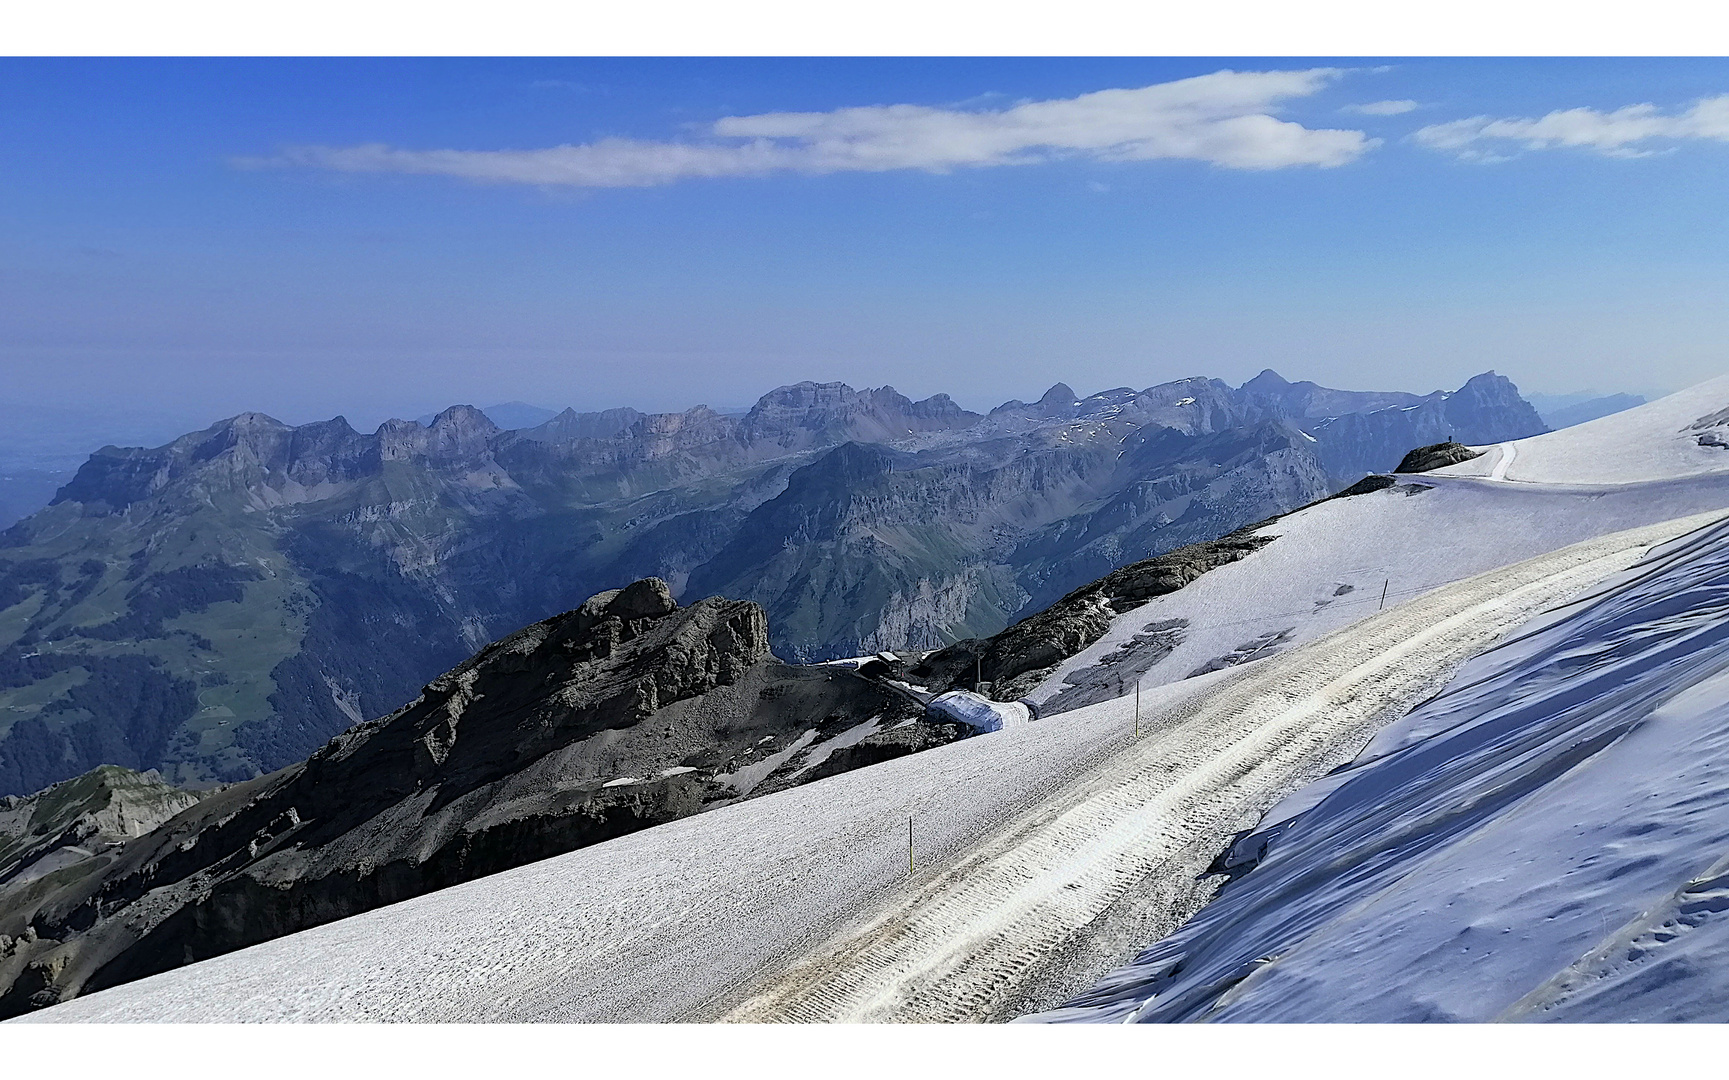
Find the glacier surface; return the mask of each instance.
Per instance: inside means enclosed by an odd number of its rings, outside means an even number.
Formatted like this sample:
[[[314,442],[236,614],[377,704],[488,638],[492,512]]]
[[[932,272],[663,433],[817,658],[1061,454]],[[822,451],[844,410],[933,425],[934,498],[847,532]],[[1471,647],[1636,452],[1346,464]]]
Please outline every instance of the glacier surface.
[[[1442,693],[1381,731],[1350,765],[1277,805],[1222,861],[1253,866],[1190,922],[1059,1010],[1030,1019],[1058,1021],[1657,1021],[1729,1019],[1729,522],[1719,522],[1655,549],[1637,565],[1528,625],[1466,665]]]

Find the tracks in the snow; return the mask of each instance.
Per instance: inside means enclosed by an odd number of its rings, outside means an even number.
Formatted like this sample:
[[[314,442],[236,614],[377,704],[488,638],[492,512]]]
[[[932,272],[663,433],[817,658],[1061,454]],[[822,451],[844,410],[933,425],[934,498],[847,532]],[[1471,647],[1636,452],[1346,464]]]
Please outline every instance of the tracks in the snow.
[[[1216,691],[1193,701],[1096,772],[1023,815],[916,892],[860,927],[844,931],[762,982],[724,1018],[739,1021],[974,1021],[1005,1018],[1026,1003],[1029,990],[1093,922],[1150,879],[1193,881],[1232,834],[1284,796],[1354,754],[1374,730],[1437,689],[1460,664],[1514,627],[1639,559],[1648,547],[1702,524],[1711,514],[1601,537],[1442,588],[1243,671]],[[1188,909],[1167,913],[1173,927],[1205,900],[1204,889],[1195,888]]]

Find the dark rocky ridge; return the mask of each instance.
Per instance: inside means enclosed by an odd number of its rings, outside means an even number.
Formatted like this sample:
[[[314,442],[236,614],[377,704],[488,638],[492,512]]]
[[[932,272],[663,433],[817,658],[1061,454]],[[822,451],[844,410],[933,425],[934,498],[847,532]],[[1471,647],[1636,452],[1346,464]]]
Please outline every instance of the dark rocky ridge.
[[[502,431],[478,410],[454,406],[425,425],[396,420],[364,435],[339,418],[296,428],[249,413],[151,450],[108,448],[92,456],[52,506],[0,535],[0,792],[31,792],[105,762],[161,771],[176,784],[234,783],[301,759],[359,719],[386,714],[492,638],[574,606],[608,583],[660,576],[679,597],[719,592],[765,606],[777,656],[804,661],[890,649],[927,649],[990,635],[1118,567],[1212,538],[1323,496],[1453,431],[1493,440],[1530,433],[1510,382],[1482,375],[1454,394],[1412,395],[1342,392],[1264,374],[1239,389],[1203,377],[1081,396],[1060,383],[1035,403],[1009,402],[982,417],[940,395],[914,402],[892,390],[809,383],[774,390],[747,413],[566,413],[530,430]]]
[[[1013,700],[1030,692],[1064,661],[1085,650],[1105,635],[1116,616],[1189,584],[1207,572],[1252,554],[1278,537],[1254,534],[1286,515],[1279,514],[1242,527],[1215,540],[1199,542],[1119,568],[987,639],[967,639],[927,654],[904,671],[905,677],[935,693],[959,688],[984,693],[997,700]],[[1374,474],[1308,505],[1403,487],[1408,495],[1427,490],[1422,484],[1401,485],[1390,476]],[[1153,625],[1140,635],[1142,647],[1172,647],[1186,620]],[[1046,702],[1055,712],[1092,702],[1097,695],[1062,693]]]
[[[755,603],[712,598],[678,609],[664,583],[652,579],[597,595],[578,608],[497,641],[425,687],[419,698],[390,716],[357,725],[296,766],[215,792],[153,831],[109,853],[0,891],[0,1015],[10,1015],[564,852],[750,795],[952,740],[962,732],[917,721],[922,709],[902,693],[840,667],[792,668],[771,656],[764,613]],[[909,720],[917,731],[893,734],[836,758],[817,753],[823,738],[873,722],[883,730]]]
[[[1108,630],[1115,617],[1158,596],[1178,590],[1210,570],[1242,558],[1270,542],[1273,538],[1249,535],[1265,522],[1251,525],[1213,541],[1197,543],[1119,569],[1071,593],[1044,610],[987,639],[968,639],[929,654],[907,672],[911,679],[934,690],[965,689],[979,691],[981,678],[992,698],[1011,701],[1030,691],[1056,667],[1100,639]]]

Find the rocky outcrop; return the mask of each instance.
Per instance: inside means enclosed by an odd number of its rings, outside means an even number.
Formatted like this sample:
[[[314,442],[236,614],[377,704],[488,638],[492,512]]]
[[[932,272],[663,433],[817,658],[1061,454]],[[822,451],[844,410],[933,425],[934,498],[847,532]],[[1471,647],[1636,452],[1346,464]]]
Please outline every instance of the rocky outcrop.
[[[1414,448],[1408,452],[1393,471],[1402,474],[1421,473],[1471,460],[1482,455],[1483,451],[1478,451],[1456,441],[1448,441]]]
[[[987,639],[969,639],[930,654],[908,671],[909,678],[933,690],[965,689],[986,693],[994,700],[1014,700],[1033,690],[1054,668],[1102,638],[1116,616],[1156,597],[1180,589],[1206,572],[1244,557],[1272,541],[1271,537],[1251,535],[1260,524],[1245,527],[1219,539],[1191,545],[1119,569],[1071,593],[1044,610]]]
[[[140,773],[114,765],[105,765],[27,797],[9,796],[0,799],[0,887],[25,882],[53,873],[65,878],[68,871],[99,857],[131,838],[142,836],[199,801],[200,795],[167,785],[155,771]]]
[[[1363,478],[1355,483],[1329,497],[1333,499],[1348,498],[1371,493],[1396,486],[1398,482],[1390,476],[1373,474]]]
[[[749,795],[766,781],[779,788],[808,778],[798,771],[825,731],[858,733],[918,717],[921,705],[895,689],[840,667],[798,668],[778,662],[769,651],[767,621],[760,606],[714,597],[680,609],[659,579],[645,579],[503,638],[427,685],[416,700],[389,716],[356,725],[300,764],[214,793],[159,828],[89,860],[81,870],[0,886],[0,1014],[13,1014],[591,844]],[[868,751],[823,762],[822,775],[868,760]],[[919,746],[948,740],[942,731],[919,731]],[[38,805],[66,800],[52,790],[37,797]]]
[[[806,782],[891,760],[959,740],[967,735],[964,725],[942,722],[904,724],[865,738],[850,746],[836,750],[804,777]]]

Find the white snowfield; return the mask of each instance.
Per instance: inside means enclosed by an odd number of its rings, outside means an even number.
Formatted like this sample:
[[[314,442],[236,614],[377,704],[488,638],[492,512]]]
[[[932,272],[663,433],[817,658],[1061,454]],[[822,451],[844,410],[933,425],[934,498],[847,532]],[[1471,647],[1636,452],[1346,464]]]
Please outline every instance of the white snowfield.
[[[1538,621],[1467,665],[1444,693],[1381,732],[1350,768],[1276,810],[1239,850],[1266,849],[1261,861],[1191,922],[1062,1010],[1038,1020],[1419,1021],[1431,1020],[1717,1021],[1729,1020],[1729,522],[1671,543],[1589,596]]]
[[[1543,435],[1487,448],[1484,455],[1428,475],[1478,476],[1513,482],[1601,485],[1638,483],[1729,470],[1729,376],[1722,376],[1638,407]]]
[[[1729,506],[1729,472],[1692,469],[1641,478],[1562,483],[1523,479],[1533,445],[1652,409],[1648,406],[1517,445],[1503,477],[1421,474],[1390,490],[1322,503],[1273,523],[1267,547],[1118,618],[1108,637],[1063,667],[1032,696],[1043,705],[1105,689],[1116,672],[1146,666],[1141,738],[1135,740],[1133,691],[1056,715],[676,822],[59,1005],[24,1020],[954,1020],[1002,1018],[1059,1004],[1202,909],[1218,879],[1196,880],[1236,833],[1361,749],[1374,733],[1440,688],[1464,662],[1528,619],[1636,563],[1650,548],[1718,520]],[[1639,457],[1638,441],[1669,437],[1671,413],[1655,409],[1643,427],[1613,429],[1590,453]],[[1128,997],[1090,1000],[1086,1016],[1118,1018],[1145,1005],[1141,969],[1114,986]],[[1273,812],[1294,831],[1340,780],[1336,776]],[[1692,390],[1682,412],[1729,407],[1729,379]],[[1476,869],[1523,895],[1540,880],[1485,862]],[[1650,881],[1630,836],[1622,837],[1630,881]],[[1199,927],[1264,869],[1271,858],[1190,924]],[[1270,953],[1205,969],[1229,980]],[[1726,853],[1697,836],[1701,872]],[[1582,950],[1563,960],[1603,986]],[[1555,830],[1581,827],[1570,806],[1554,812]],[[1314,972],[1292,964],[1286,998]],[[907,818],[913,819],[915,873],[908,875]],[[1341,956],[1378,939],[1338,939]],[[1610,634],[1602,649],[1632,647]]]

